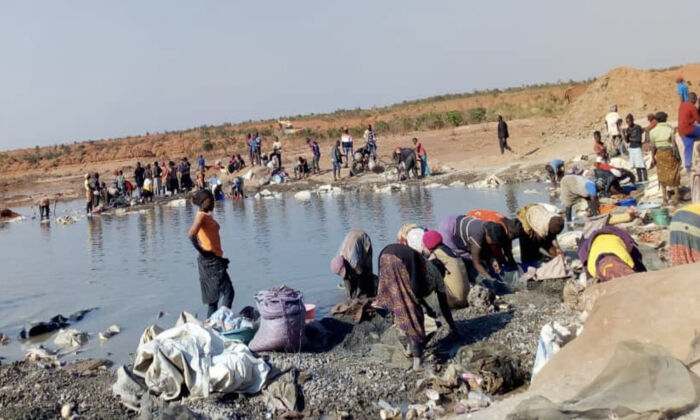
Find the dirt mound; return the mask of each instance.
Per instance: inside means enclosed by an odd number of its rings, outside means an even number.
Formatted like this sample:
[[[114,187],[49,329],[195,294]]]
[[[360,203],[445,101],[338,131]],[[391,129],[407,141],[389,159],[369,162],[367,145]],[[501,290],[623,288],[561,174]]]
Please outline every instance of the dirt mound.
[[[641,126],[646,125],[646,114],[658,111],[667,111],[670,120],[676,120],[679,101],[676,92],[675,80],[680,75],[691,82],[690,89],[692,91],[700,89],[700,64],[691,64],[663,71],[642,70],[626,67],[617,68],[600,77],[587,87],[584,92],[572,100],[566,111],[556,124],[554,130],[564,135],[588,138],[594,130],[604,130],[604,117],[611,104],[617,104],[621,117],[631,112]]]

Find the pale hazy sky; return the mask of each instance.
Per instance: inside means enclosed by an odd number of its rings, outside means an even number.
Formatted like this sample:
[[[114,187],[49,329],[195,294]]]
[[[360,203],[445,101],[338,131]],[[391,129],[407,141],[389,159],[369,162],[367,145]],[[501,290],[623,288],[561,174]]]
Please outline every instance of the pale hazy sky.
[[[663,67],[697,61],[699,34],[694,21],[700,14],[700,1],[598,0],[396,1],[206,1],[152,0],[0,1],[0,149],[115,137],[213,124],[387,104],[438,94],[598,76],[616,66]]]

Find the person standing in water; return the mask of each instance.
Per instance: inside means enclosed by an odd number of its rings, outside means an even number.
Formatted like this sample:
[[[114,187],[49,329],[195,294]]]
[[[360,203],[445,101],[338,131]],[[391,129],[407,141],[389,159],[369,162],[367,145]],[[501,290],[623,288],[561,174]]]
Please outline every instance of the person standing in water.
[[[342,155],[340,151],[340,140],[336,140],[335,144],[331,150],[331,157],[333,169],[333,173],[334,181],[338,181],[341,177],[341,173]]]
[[[211,190],[200,190],[192,197],[192,203],[200,208],[188,233],[191,242],[199,254],[198,259],[198,268],[201,286],[202,302],[208,305],[208,317],[212,314],[221,306],[231,308],[235,293],[227,269],[230,260],[223,258],[219,232],[220,227],[211,214],[214,207],[215,200]]]
[[[509,137],[509,133],[507,123],[503,119],[503,118],[500,114],[498,117],[498,135],[500,151],[503,156],[505,149],[513,153],[514,153],[508,144],[507,141]]]
[[[86,173],[84,179],[84,186],[86,202],[86,214],[90,214],[92,210],[92,199],[93,201],[92,194],[92,186],[90,181],[90,177],[91,178],[89,173]]]

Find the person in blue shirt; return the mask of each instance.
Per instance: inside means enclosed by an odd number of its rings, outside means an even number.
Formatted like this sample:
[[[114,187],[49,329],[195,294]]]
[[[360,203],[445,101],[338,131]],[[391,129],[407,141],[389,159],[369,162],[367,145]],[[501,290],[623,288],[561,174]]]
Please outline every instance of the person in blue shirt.
[[[688,97],[689,93],[688,86],[684,81],[683,77],[678,77],[676,81],[677,85],[677,93],[680,99],[680,103],[686,102],[688,101]]]
[[[205,160],[203,156],[204,155],[200,155],[198,159],[198,164],[199,168],[204,168],[205,166]]]
[[[546,172],[547,171],[549,178],[553,185],[553,186],[557,186],[559,182],[564,176],[564,161],[560,159],[555,159],[548,163],[545,167]]]

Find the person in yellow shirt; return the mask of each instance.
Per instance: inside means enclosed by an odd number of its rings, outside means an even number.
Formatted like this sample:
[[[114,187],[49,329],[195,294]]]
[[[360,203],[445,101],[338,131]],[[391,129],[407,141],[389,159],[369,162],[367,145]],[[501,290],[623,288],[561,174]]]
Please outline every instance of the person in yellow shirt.
[[[208,316],[215,312],[219,306],[225,306],[231,308],[235,293],[227,269],[230,260],[223,257],[219,232],[220,226],[214,219],[211,213],[214,207],[215,200],[211,190],[200,190],[192,197],[192,204],[200,208],[188,233],[190,240],[194,247],[199,252],[198,265],[202,298],[203,303],[208,304]],[[221,305],[218,304],[221,299]]]
[[[634,241],[626,231],[612,226],[607,226],[594,232],[581,242],[579,249],[579,256],[585,267],[588,275],[599,281],[603,282],[640,272],[646,271],[641,254]]]

